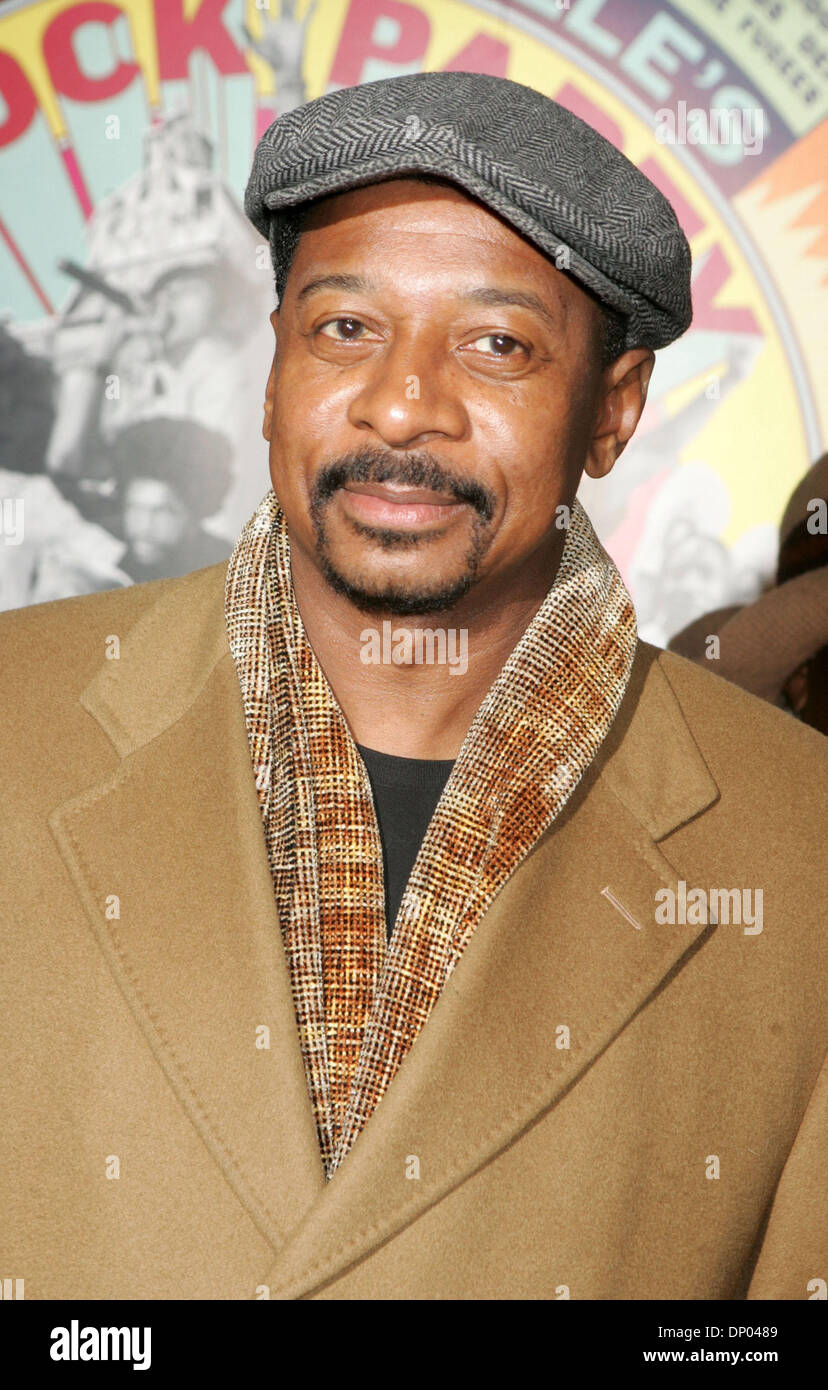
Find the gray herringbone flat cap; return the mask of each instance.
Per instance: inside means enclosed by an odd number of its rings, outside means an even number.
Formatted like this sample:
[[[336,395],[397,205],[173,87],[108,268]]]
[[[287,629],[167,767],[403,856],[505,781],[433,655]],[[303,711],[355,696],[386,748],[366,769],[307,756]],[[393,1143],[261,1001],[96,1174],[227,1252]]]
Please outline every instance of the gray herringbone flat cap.
[[[245,212],[269,243],[277,266],[290,209],[310,200],[412,172],[448,178],[496,212],[627,320],[625,346],[663,347],[684,332],[691,322],[690,251],[670,203],[653,184],[608,141],[565,108],[531,88],[506,79],[466,72],[429,72],[394,77],[331,92],[277,118],[258,142],[245,196]]]

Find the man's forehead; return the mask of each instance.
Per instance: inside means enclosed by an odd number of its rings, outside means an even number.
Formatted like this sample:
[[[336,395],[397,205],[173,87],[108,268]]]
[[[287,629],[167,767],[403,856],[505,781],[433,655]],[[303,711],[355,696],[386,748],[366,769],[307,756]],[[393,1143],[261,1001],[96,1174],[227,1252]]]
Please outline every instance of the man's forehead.
[[[426,236],[449,244],[459,238],[478,242],[476,253],[481,259],[469,265],[463,279],[470,287],[479,285],[484,261],[494,274],[500,267],[513,278],[531,278],[555,308],[565,313],[573,302],[592,304],[589,296],[557,269],[549,258],[499,216],[456,185],[441,179],[422,180],[402,177],[382,181],[320,199],[308,208],[296,260],[301,257],[301,270],[324,276],[336,268],[335,263],[358,251],[366,272],[366,289],[370,279],[377,287],[387,266],[388,247],[374,246],[373,237],[381,228],[392,236]],[[424,269],[433,263],[436,247],[431,242]],[[304,236],[304,232],[331,232],[331,236]]]

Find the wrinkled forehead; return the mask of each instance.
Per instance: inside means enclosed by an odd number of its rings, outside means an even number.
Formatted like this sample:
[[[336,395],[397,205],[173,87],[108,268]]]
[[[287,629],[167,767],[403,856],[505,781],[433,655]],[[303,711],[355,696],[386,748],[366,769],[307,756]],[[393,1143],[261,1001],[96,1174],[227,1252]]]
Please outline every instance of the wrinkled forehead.
[[[395,177],[318,199],[301,207],[296,227],[296,255],[301,272],[333,267],[356,254],[371,277],[392,274],[389,251],[399,252],[405,261],[407,281],[413,291],[421,276],[427,279],[430,270],[438,271],[443,260],[462,261],[458,273],[475,283],[532,281],[561,312],[565,321],[574,309],[599,320],[601,307],[590,293],[558,269],[550,257],[490,208],[449,180],[434,178]]]

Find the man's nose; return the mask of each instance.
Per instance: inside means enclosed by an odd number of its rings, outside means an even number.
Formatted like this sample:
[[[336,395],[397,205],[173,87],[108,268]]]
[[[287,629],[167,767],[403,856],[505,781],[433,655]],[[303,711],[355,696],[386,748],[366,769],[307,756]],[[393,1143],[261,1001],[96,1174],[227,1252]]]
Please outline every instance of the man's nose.
[[[360,377],[360,388],[351,400],[348,411],[349,422],[357,429],[373,431],[387,445],[399,448],[425,443],[434,438],[463,439],[469,428],[468,416],[461,394],[460,367],[446,351],[427,334],[408,334],[399,337],[385,350],[363,365]]]

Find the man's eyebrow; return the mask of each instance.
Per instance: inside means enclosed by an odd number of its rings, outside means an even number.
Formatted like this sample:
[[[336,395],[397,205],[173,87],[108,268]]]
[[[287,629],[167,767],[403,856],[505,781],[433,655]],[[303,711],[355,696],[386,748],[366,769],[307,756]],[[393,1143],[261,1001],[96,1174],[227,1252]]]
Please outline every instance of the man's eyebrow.
[[[496,307],[506,305],[522,307],[536,313],[555,331],[560,331],[562,325],[560,316],[556,317],[540,297],[530,291],[484,286],[459,292],[456,296],[459,300]],[[355,293],[381,293],[381,286],[368,278],[353,273],[330,273],[316,277],[303,286],[297,296],[297,303],[324,289],[335,289]]]
[[[480,287],[460,293],[457,297],[464,300],[496,307],[503,305],[511,305],[528,309],[538,314],[554,331],[560,331],[563,322],[560,314],[556,317],[540,297],[530,291],[504,289],[493,287]]]
[[[356,293],[367,293],[379,291],[379,286],[370,280],[356,274],[344,273],[331,273],[316,277],[303,286],[297,295],[297,303],[302,301],[314,293],[326,289],[336,289]]]

